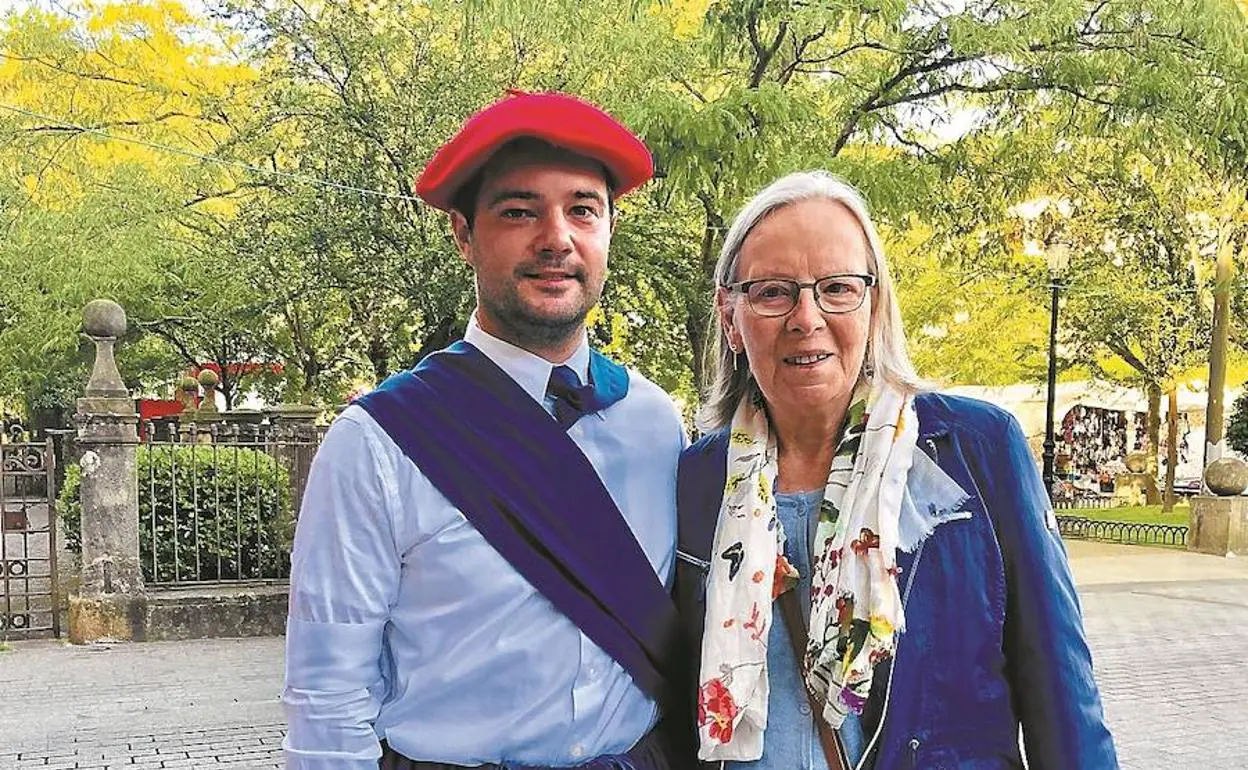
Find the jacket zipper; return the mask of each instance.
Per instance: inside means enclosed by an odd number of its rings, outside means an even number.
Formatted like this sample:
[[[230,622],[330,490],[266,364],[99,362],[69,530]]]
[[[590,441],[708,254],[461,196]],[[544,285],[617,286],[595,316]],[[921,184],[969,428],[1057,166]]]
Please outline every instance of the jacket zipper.
[[[889,670],[889,675],[885,693],[885,700],[878,726],[857,764],[855,765],[854,770],[863,770],[864,764],[875,747],[881,735],[886,722],[891,695],[891,691],[897,660],[896,655]],[[924,548],[925,541],[921,541],[918,546],[902,598],[903,611],[907,604]]]
[[[676,551],[676,558],[690,564],[703,570],[710,570],[711,562],[699,558],[693,555],[678,549]]]

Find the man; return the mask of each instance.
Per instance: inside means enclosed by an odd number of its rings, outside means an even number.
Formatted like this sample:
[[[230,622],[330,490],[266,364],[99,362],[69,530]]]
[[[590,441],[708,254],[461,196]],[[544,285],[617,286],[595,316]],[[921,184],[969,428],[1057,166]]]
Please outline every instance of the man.
[[[685,767],[683,728],[658,729],[660,710],[680,719],[682,637],[668,590],[674,569],[676,462],[686,439],[677,410],[660,388],[589,349],[584,320],[602,292],[615,217],[614,199],[649,180],[653,161],[642,142],[598,108],[564,95],[515,93],[472,117],[435,156],[418,180],[417,192],[428,204],[449,212],[456,245],[474,272],[478,305],[463,340],[392,379],[345,410],[330,429],[311,469],[293,553],[284,704],[290,721],[285,745],[288,768],[378,768],[513,767]]]

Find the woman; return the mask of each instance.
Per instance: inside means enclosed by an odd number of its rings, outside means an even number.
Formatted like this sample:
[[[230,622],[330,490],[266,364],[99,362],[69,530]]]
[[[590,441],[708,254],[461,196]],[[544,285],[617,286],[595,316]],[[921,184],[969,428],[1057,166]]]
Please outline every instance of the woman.
[[[728,232],[716,270],[717,344],[703,420],[711,431],[682,456],[678,491],[680,526],[678,597],[693,634],[701,640],[698,681],[699,758],[754,770],[835,767],[838,758],[856,768],[1022,768],[1019,728],[1031,770],[1099,770],[1118,766],[1104,721],[1074,587],[1048,500],[1019,426],[1006,412],[985,403],[925,391],[908,358],[898,309],[879,239],[861,198],[852,188],[823,171],[792,174],[770,185],[744,208]]]

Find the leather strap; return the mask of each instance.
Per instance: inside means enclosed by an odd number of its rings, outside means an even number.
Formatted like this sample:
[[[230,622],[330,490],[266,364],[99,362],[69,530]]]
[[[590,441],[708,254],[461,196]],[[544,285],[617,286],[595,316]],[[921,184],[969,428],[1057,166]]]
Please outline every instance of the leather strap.
[[[817,728],[822,748],[829,770],[849,770],[850,766],[846,752],[837,731],[822,718],[824,706],[822,702],[807,685],[805,689],[812,711],[812,716]],[[806,682],[803,663],[807,644],[807,629],[797,598],[798,591],[794,588],[782,593],[778,600],[791,643],[802,681]]]

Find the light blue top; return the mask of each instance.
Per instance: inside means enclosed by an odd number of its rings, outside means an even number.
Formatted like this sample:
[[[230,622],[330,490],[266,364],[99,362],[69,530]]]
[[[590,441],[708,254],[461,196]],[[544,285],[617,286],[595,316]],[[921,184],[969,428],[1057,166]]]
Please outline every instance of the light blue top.
[[[353,405],[334,421],[312,465],[293,549],[284,702],[290,728],[284,743],[288,768],[376,770],[381,738],[409,758],[467,765],[508,762],[572,766],[596,755],[625,752],[656,723],[657,707],[620,666],[559,612],[507,563],[424,476],[362,408]],[[671,398],[652,383],[631,371],[627,397],[602,412],[582,418],[568,432],[599,474],[656,571],[670,585],[674,562],[676,464],[687,438]],[[551,411],[545,392],[552,363],[485,333],[473,320],[464,337]],[[567,363],[587,382],[590,347],[584,340]],[[535,479],[533,483],[558,483],[558,479]]]
[[[770,694],[763,755],[759,760],[751,762],[728,762],[724,765],[731,770],[827,770],[827,765],[783,616],[777,604],[773,609],[773,622],[769,634],[767,659]],[[818,511],[825,492],[821,490],[776,494],[777,514],[786,536],[785,555],[801,576],[797,588],[804,614],[809,620],[810,604],[810,567],[812,546],[818,522]],[[852,713],[841,727],[840,734],[851,763],[857,763],[863,751],[864,741],[859,720]]]

